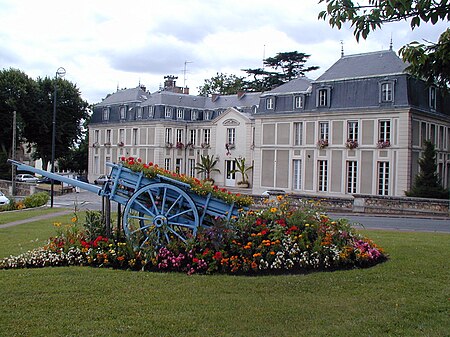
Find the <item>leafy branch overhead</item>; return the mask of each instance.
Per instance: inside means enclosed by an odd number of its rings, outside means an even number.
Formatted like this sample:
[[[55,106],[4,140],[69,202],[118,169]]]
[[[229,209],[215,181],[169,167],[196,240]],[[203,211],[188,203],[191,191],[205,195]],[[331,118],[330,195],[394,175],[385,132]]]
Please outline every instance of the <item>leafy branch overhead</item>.
[[[362,5],[349,0],[319,0],[319,3],[325,3],[327,8],[319,13],[319,19],[327,20],[331,27],[342,28],[343,24],[350,23],[357,41],[362,37],[366,39],[370,32],[379,28],[386,23],[408,20],[412,31],[423,23],[435,24],[439,21],[446,22],[450,20],[450,2],[446,0],[437,1],[423,0],[369,0]],[[412,74],[426,80],[429,84],[433,83],[439,85],[443,90],[448,90],[450,85],[450,30],[448,29],[441,34],[438,43],[429,42],[425,44],[414,41],[400,49],[400,53],[404,61],[411,65],[406,69]]]

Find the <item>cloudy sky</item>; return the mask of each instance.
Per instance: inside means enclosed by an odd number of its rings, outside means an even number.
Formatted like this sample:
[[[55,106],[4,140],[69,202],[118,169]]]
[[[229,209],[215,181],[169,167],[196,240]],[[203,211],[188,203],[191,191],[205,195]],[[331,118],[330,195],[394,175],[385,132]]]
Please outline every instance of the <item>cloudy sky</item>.
[[[130,88],[142,83],[151,92],[158,90],[166,74],[178,76],[177,86],[186,84],[194,95],[205,79],[210,78],[218,72],[242,76],[240,69],[262,67],[262,58],[273,56],[277,53],[297,50],[311,55],[307,65],[317,65],[321,68],[308,76],[314,80],[340,57],[341,40],[346,54],[374,51],[388,48],[392,35],[394,51],[412,40],[424,40],[435,41],[448,24],[424,25],[412,32],[407,22],[387,25],[358,44],[348,26],[340,30],[330,28],[327,22],[317,19],[319,12],[326,6],[315,0],[145,0],[141,1],[97,0],[60,1],[46,0],[0,0],[0,69],[16,68],[23,71],[32,78],[54,76],[58,67],[66,68],[66,79],[76,84],[82,93],[82,97],[90,103],[100,102],[108,93],[114,92],[118,88]]]

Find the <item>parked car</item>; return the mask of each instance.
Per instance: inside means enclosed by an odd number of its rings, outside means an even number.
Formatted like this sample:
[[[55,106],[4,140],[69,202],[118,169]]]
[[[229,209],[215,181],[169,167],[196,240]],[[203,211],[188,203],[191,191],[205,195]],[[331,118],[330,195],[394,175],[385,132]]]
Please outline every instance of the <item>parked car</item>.
[[[284,195],[287,193],[283,190],[278,189],[274,189],[272,190],[267,190],[262,193],[263,196],[271,196]]]
[[[16,177],[16,181],[21,182],[37,183],[39,179],[33,175],[29,174],[18,174]]]
[[[76,180],[83,181],[81,182],[89,183],[88,179],[87,178],[87,177],[79,175],[77,177],[76,175]]]
[[[96,179],[94,180],[94,184],[98,185],[102,185],[107,182],[110,182],[110,178],[106,175],[101,175]]]
[[[7,205],[8,205],[10,201],[0,190],[0,206]]]

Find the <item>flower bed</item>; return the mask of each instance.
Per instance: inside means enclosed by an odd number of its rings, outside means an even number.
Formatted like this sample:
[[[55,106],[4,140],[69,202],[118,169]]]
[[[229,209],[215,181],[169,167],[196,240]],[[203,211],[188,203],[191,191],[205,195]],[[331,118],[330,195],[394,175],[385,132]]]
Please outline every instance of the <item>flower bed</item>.
[[[193,192],[204,197],[210,193],[214,197],[222,200],[230,204],[234,203],[238,207],[245,207],[249,206],[253,203],[253,199],[250,197],[232,193],[224,188],[219,188],[218,186],[208,183],[203,183],[199,179],[181,174],[180,174],[166,170],[151,162],[147,164],[142,162],[140,158],[135,159],[134,157],[122,157],[120,162],[124,166],[135,172],[143,172],[146,177],[152,179],[158,175],[166,176],[180,181],[189,184]]]
[[[373,241],[356,233],[345,219],[333,220],[321,212],[311,203],[294,204],[280,195],[277,200],[262,210],[243,213],[232,225],[220,221],[213,227],[199,231],[198,236],[186,243],[174,240],[168,246],[156,248],[150,245],[136,251],[125,239],[113,240],[97,234],[89,238],[86,230],[78,229],[74,224],[63,226],[59,225],[60,230],[57,236],[50,239],[46,246],[30,252],[0,260],[0,269],[70,265],[84,265],[136,270],[184,272],[188,274],[201,273],[258,274],[307,272],[313,270],[330,270],[359,267],[368,267],[386,260],[388,256]]]

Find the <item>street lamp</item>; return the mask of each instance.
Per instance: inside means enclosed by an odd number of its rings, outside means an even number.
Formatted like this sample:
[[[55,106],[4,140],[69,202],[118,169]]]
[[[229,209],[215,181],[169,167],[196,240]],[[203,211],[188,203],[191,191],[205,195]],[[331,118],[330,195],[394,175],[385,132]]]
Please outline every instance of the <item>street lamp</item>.
[[[63,67],[59,67],[56,72],[55,76],[54,89],[54,104],[53,109],[52,132],[52,142],[51,165],[51,172],[54,173],[55,152],[56,132],[56,122],[57,88],[57,80],[58,78],[62,78],[66,75],[66,71]],[[51,183],[51,206],[53,209],[54,195],[54,182],[52,178]]]

